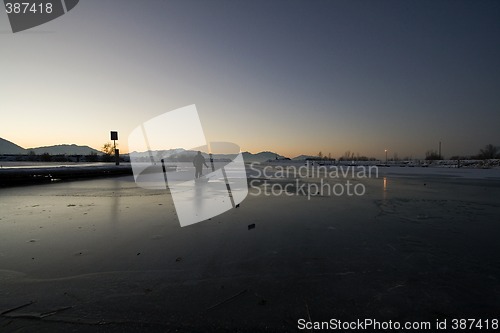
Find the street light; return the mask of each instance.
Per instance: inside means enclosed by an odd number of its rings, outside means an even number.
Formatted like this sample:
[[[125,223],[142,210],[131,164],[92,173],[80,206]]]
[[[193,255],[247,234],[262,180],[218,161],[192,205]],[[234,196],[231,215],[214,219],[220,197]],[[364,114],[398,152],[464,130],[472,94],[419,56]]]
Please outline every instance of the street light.
[[[387,154],[388,150],[386,148],[385,151],[385,163],[387,166],[387,162],[388,158],[387,160]]]

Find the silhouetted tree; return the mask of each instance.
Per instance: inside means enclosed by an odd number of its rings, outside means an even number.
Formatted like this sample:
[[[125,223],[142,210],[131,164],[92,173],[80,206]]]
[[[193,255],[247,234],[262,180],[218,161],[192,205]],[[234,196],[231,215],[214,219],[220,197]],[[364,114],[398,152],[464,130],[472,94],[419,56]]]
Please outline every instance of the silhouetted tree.
[[[439,155],[437,151],[433,150],[429,150],[426,152],[426,156],[425,159],[428,160],[438,160],[442,159],[440,155]]]
[[[115,153],[113,144],[110,142],[106,142],[101,149],[101,151],[105,154],[102,156],[102,160],[105,162],[110,162],[114,160],[113,158],[114,154]]]
[[[106,142],[101,149],[102,152],[107,155],[110,155],[114,154],[114,147],[112,143],[110,142]]]
[[[97,153],[93,152],[89,152],[91,153],[87,155],[85,155],[85,160],[88,162],[97,162],[98,158],[98,157]]]
[[[499,156],[498,151],[498,147],[493,146],[492,144],[489,144],[485,146],[484,149],[480,149],[480,154],[479,152],[478,158],[483,159],[491,159],[498,158]]]
[[[36,153],[32,150],[30,150],[28,154],[28,160],[31,161],[35,161],[37,158]]]
[[[43,153],[40,157],[41,161],[45,162],[49,162],[52,160],[52,156],[49,153],[45,152],[47,153]]]
[[[351,152],[349,150],[347,151],[346,151],[342,157],[342,160],[349,160],[351,156]]]

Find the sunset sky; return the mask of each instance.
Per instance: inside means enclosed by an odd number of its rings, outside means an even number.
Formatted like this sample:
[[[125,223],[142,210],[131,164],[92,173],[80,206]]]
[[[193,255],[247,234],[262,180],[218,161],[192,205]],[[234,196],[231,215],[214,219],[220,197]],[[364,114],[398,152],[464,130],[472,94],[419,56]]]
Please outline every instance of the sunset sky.
[[[196,104],[208,140],[239,143],[241,150],[255,152],[270,150],[288,156],[323,153],[338,157],[346,151],[382,158],[387,148],[390,155],[424,157],[427,150],[438,148],[438,142],[442,141],[444,155],[473,154],[489,142],[500,146],[500,1],[293,1],[271,0],[246,1],[82,0],[71,12],[53,21],[25,32],[12,34],[5,11],[0,12],[1,73],[0,80],[0,136],[26,148],[38,146],[69,143],[99,147],[109,140],[109,130],[118,130],[121,151],[127,151],[127,138],[133,129],[150,118],[187,105]]]

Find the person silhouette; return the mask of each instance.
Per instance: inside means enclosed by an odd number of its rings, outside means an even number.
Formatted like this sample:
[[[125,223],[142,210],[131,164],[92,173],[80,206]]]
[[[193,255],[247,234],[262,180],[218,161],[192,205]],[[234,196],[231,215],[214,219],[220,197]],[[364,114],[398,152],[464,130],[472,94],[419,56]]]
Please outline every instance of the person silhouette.
[[[204,164],[208,169],[208,166],[205,161],[205,158],[202,156],[201,151],[198,151],[198,152],[193,161],[193,165],[195,166],[195,178],[198,178],[202,176],[202,170]]]

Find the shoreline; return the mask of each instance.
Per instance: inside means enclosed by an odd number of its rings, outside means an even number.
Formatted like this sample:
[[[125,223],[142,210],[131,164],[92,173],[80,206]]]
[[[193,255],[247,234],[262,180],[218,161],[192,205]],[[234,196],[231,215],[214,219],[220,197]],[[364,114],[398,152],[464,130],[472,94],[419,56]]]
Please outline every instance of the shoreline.
[[[27,185],[47,184],[58,181],[77,180],[132,175],[132,169],[130,165],[109,165],[87,166],[69,166],[47,167],[19,168],[8,168],[0,169],[0,188],[5,187],[11,187]]]
[[[132,166],[128,163],[117,166],[112,163],[99,163],[95,165],[86,163],[70,165],[66,164],[53,166],[45,164],[4,168],[0,168],[0,188],[46,184],[64,181],[72,181],[123,176],[133,175]],[[377,168],[377,179],[387,176],[396,177],[435,177],[469,179],[500,180],[500,168],[491,168],[469,167],[459,168],[445,167],[437,165],[429,167],[391,167],[371,165],[310,165],[314,172],[318,171],[318,175],[321,179],[321,171],[327,170],[326,176],[328,179],[328,172],[336,169],[343,179],[351,178],[343,172],[344,168],[351,171],[364,168]],[[261,178],[254,174],[266,170],[275,177],[279,172],[288,172],[289,168],[297,167],[304,168],[301,162],[289,163],[246,163],[247,179]],[[311,178],[309,173],[306,178]]]

